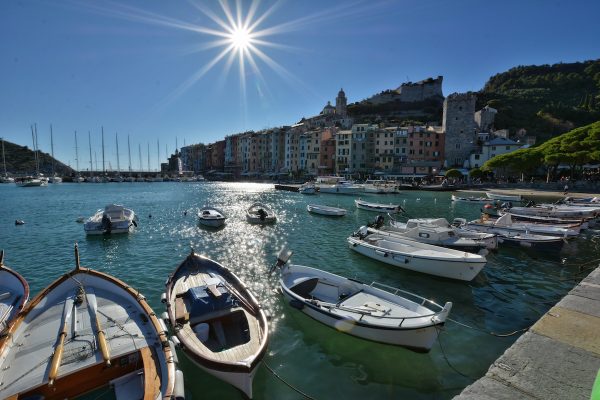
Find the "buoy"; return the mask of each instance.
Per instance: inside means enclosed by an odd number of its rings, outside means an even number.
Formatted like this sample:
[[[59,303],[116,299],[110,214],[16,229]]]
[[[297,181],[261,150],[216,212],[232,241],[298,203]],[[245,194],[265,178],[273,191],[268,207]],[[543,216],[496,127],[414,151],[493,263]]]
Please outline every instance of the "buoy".
[[[184,381],[184,376],[182,371],[178,369],[177,368],[175,375],[175,384],[173,392],[174,399],[177,400],[184,400],[185,398]]]
[[[15,225],[22,225],[26,223],[22,220],[17,220],[19,219],[15,220]]]
[[[485,204],[484,207],[486,209],[491,209],[494,207],[490,204]]]

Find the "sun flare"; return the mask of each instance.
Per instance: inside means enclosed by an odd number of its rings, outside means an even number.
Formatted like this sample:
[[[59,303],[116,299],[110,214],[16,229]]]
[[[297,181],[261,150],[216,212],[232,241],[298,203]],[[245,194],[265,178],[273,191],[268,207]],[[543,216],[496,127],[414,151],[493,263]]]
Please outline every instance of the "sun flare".
[[[247,29],[243,27],[235,27],[231,32],[231,34],[229,38],[234,48],[238,50],[243,51],[248,49],[252,43],[252,33]]]

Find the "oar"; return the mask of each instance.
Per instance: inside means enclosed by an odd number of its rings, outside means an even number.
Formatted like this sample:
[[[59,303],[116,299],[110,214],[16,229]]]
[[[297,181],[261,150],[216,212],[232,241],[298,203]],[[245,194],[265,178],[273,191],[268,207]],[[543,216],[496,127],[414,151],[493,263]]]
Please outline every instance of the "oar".
[[[70,320],[71,314],[73,307],[73,299],[74,298],[70,297],[65,300],[63,315],[63,322],[62,329],[59,335],[58,340],[52,359],[50,369],[48,376],[49,382],[48,381],[49,387],[53,385],[58,373],[62,358],[64,347],[64,341],[67,335],[67,324]]]
[[[95,323],[98,336],[98,340],[103,359],[108,368],[111,364],[110,359],[110,355],[104,331],[102,330],[97,311],[97,302],[95,294],[92,288],[88,288],[86,291],[86,296],[88,304],[91,307]]]

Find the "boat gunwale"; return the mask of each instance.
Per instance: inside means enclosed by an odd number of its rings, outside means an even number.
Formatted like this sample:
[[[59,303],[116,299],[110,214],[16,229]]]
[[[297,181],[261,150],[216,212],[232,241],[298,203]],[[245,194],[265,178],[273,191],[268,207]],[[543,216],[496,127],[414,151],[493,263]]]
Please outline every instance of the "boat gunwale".
[[[244,306],[241,307],[254,317],[255,317],[262,329],[259,347],[253,355],[252,363],[243,365],[238,363],[241,361],[215,361],[202,356],[190,348],[185,353],[194,361],[207,368],[223,372],[242,373],[249,373],[257,367],[265,356],[269,339],[269,333],[267,320],[264,311],[253,294],[239,278],[231,271],[226,267],[215,261],[205,256],[192,252],[177,267],[167,280],[166,284],[167,308],[167,313],[175,334],[182,344],[186,342],[175,328],[176,322],[174,310],[170,301],[174,286],[178,279],[184,275],[181,270],[194,260],[201,260],[211,263],[215,270],[224,276],[227,282],[233,285],[240,295],[247,295],[243,300],[249,301],[256,311],[249,310]]]
[[[18,273],[14,270],[4,264],[4,251],[2,250],[0,254],[0,271],[5,271],[12,275],[20,281],[23,286],[23,295],[18,304],[14,306],[19,310],[12,317],[5,320],[6,327],[5,331],[8,336],[9,329],[13,321],[16,321],[19,316],[24,310],[26,305],[29,300],[30,292],[30,288],[28,283],[23,276]],[[2,347],[1,342],[0,344],[0,350]]]

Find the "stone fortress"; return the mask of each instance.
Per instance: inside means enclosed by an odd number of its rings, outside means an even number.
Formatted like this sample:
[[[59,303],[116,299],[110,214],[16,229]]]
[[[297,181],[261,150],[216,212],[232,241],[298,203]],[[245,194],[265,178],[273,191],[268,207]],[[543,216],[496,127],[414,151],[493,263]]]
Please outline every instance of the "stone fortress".
[[[365,102],[368,102],[372,104],[382,104],[390,102],[404,102],[409,103],[420,102],[434,98],[443,98],[442,88],[443,76],[439,76],[436,78],[428,78],[415,83],[411,82],[407,82],[400,85],[397,89],[384,91],[365,100]]]

